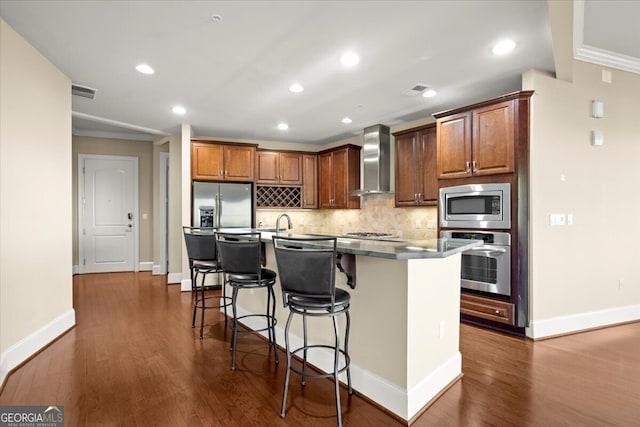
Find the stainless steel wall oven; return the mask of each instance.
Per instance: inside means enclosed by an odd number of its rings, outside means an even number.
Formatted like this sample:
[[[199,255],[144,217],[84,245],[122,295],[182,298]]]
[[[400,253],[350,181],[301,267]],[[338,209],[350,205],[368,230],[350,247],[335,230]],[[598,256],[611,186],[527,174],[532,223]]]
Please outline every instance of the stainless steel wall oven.
[[[461,288],[480,291],[507,297],[511,295],[511,237],[509,233],[503,232],[494,232],[471,230],[450,230],[441,232],[441,238],[458,238],[480,240],[485,241],[483,246],[473,248],[462,253],[461,278]]]

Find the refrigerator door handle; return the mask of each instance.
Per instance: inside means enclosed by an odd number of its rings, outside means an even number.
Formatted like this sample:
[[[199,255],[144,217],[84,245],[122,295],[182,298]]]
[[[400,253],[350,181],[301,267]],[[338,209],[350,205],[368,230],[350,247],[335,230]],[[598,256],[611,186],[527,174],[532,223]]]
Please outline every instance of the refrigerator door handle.
[[[220,194],[218,194],[216,198],[217,198],[217,215],[218,227],[219,229],[221,219],[222,217],[222,195]]]

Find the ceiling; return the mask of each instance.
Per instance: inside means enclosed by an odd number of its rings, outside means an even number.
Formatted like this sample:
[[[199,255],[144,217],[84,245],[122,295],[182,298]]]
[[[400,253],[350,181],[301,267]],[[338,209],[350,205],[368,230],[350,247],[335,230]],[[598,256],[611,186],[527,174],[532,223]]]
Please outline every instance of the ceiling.
[[[522,73],[533,68],[554,73],[553,47],[546,1],[172,1],[0,1],[0,16],[75,83],[97,89],[95,100],[73,96],[73,128],[75,134],[143,140],[179,132],[181,123],[191,124],[194,136],[214,136],[220,138],[323,144],[362,133],[362,128],[378,123],[393,125],[426,117],[434,113],[520,90]],[[585,31],[573,36],[587,52],[606,52],[609,59],[621,53],[629,65],[640,57],[640,34],[635,26],[640,13],[640,1],[587,1],[576,2]],[[490,53],[493,43],[508,36],[518,42],[513,54],[499,57]],[[418,83],[437,89],[436,97],[409,96],[404,93]],[[360,55],[360,63],[349,70],[339,63],[340,56],[349,49]],[[155,69],[154,75],[142,75],[134,67],[145,62]],[[294,94],[287,89],[294,81],[304,86],[304,92]],[[183,117],[172,114],[172,106],[183,105],[187,112]],[[286,132],[276,129],[281,121],[290,124]],[[343,125],[341,119],[348,116],[354,121]]]

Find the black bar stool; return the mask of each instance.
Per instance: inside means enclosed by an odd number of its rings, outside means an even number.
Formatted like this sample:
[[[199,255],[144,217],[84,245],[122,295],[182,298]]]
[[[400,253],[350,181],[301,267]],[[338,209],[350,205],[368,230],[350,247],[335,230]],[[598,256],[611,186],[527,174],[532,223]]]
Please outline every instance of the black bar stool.
[[[191,286],[194,297],[194,306],[192,324],[192,328],[195,328],[196,313],[199,308],[201,312],[200,331],[199,338],[203,339],[204,318],[206,309],[218,309],[223,308],[225,315],[225,325],[227,321],[227,306],[231,305],[231,298],[226,296],[226,289],[222,282],[222,297],[216,296],[205,296],[205,279],[207,274],[218,274],[217,284],[220,284],[220,279],[221,269],[218,261],[215,237],[215,228],[209,227],[193,227],[183,226],[183,232],[188,255],[191,280]],[[199,273],[202,277],[200,285],[196,284]],[[217,300],[218,304],[208,302]]]
[[[335,385],[335,394],[337,425],[342,427],[342,419],[338,375],[346,370],[348,386],[348,394],[352,393],[348,347],[350,324],[350,295],[347,291],[335,287],[336,249],[336,238],[295,238],[272,236],[273,240],[284,305],[290,309],[285,329],[285,345],[287,357],[287,369],[280,416],[285,417],[286,403],[291,370],[302,376],[303,387],[307,377],[333,377]],[[307,316],[332,318],[335,340],[334,346],[308,343],[307,328]],[[328,348],[334,352],[333,372],[313,374],[307,373],[307,351],[314,348]],[[289,340],[289,329],[294,314],[301,314],[303,322],[303,346],[290,351]],[[346,317],[346,326],[344,348],[340,349],[340,338],[337,317],[343,313]],[[295,368],[291,365],[292,355],[302,352],[302,370]],[[342,367],[340,365],[341,354],[343,359]]]
[[[262,267],[261,263],[262,249],[261,233],[257,232],[250,233],[216,233],[216,242],[222,270],[226,278],[226,282],[232,287],[232,294],[231,303],[233,315],[231,351],[232,349],[232,370],[236,369],[236,356],[237,336],[238,332],[257,332],[268,331],[269,344],[272,345],[276,364],[278,363],[275,329],[276,322],[275,313],[275,295],[273,287],[276,281],[276,272]],[[265,314],[253,314],[241,316],[237,316],[237,306],[238,290],[243,289],[254,289],[257,288],[267,288],[267,306]],[[259,329],[239,331],[238,321],[250,317],[263,317],[266,321],[266,327]]]

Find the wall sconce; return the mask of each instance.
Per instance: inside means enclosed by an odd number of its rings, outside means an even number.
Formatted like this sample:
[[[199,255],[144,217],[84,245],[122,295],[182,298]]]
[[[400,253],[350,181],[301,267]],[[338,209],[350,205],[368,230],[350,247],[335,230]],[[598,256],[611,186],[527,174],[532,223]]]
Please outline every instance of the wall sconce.
[[[591,115],[593,118],[602,118],[604,115],[604,106],[602,101],[597,100],[593,100],[592,102]]]

